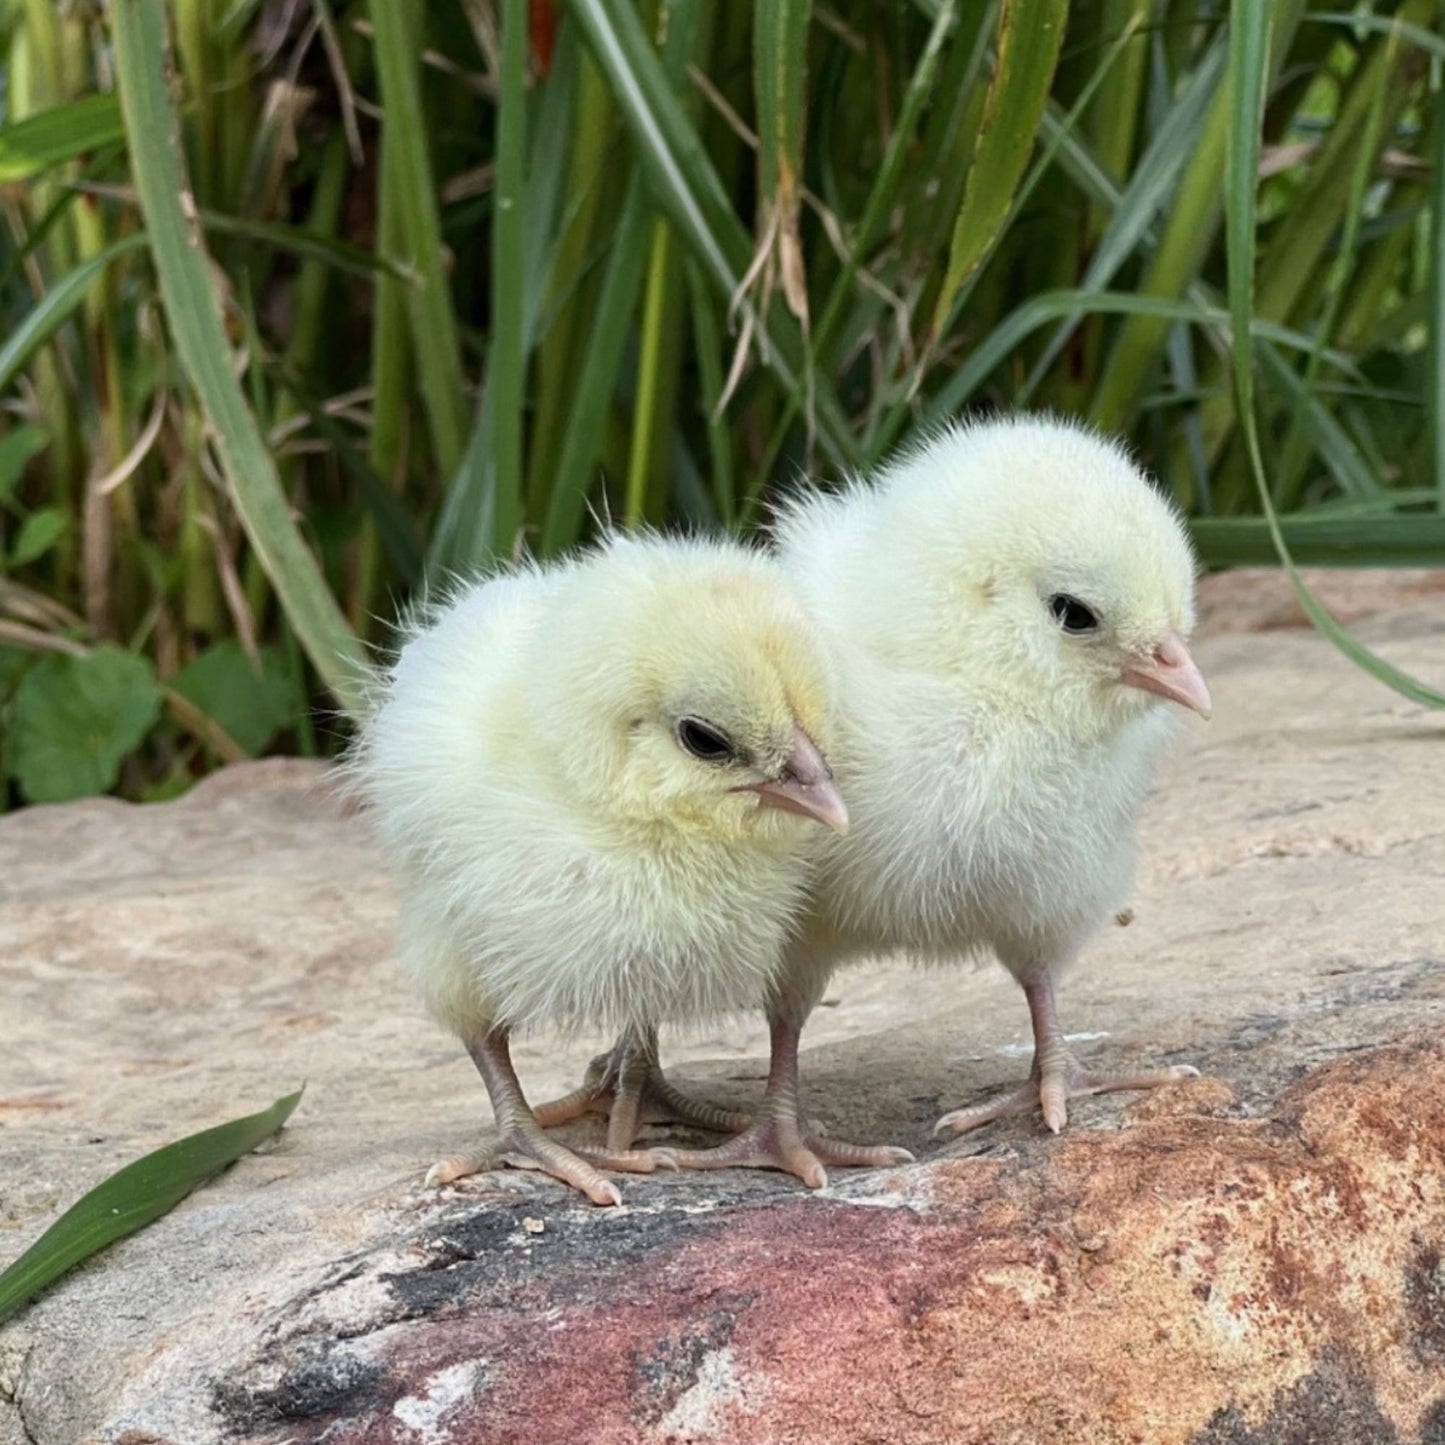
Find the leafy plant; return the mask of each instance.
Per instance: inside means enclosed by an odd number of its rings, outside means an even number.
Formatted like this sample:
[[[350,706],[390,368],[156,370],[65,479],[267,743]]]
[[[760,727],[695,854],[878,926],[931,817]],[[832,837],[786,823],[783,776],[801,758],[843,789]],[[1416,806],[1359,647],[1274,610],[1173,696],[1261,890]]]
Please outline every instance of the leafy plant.
[[[773,486],[873,465],[912,429],[977,409],[1049,405],[1125,433],[1188,512],[1210,566],[1277,559],[1422,566],[1445,562],[1445,288],[1439,0],[1386,0],[1346,9],[1316,0],[1201,8],[1190,0],[722,4],[715,0],[446,0],[430,5],[133,0],[0,6],[6,66],[0,368],[0,757],[19,799],[114,787],[137,798],[173,792],[214,762],[270,748],[316,751],[309,708],[323,693],[362,706],[363,653],[415,589],[525,548],[550,555],[588,536],[598,518],[749,530]],[[109,719],[85,766],[35,761],[42,710],[60,706],[57,679],[113,672],[128,653],[134,687],[80,689]],[[1258,191],[1248,235],[1227,225],[1226,165]],[[1436,697],[1373,659],[1317,615],[1351,655],[1423,702]],[[1235,152],[1247,81],[1256,97],[1254,151]],[[1232,48],[1244,27],[1262,39],[1245,70]]]

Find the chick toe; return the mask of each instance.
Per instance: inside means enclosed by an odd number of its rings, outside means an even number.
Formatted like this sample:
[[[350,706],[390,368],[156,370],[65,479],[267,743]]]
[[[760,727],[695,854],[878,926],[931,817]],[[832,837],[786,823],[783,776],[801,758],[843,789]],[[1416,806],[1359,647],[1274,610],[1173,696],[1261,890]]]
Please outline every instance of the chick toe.
[[[659,1148],[650,1152],[682,1169],[767,1168],[793,1174],[811,1189],[822,1189],[828,1185],[827,1165],[882,1168],[912,1162],[914,1156],[906,1150],[890,1146],[868,1146],[858,1145],[800,1130],[795,1119],[772,1117],[760,1119],[729,1141],[713,1148],[698,1150]]]
[[[1200,1075],[1194,1066],[1178,1065],[1129,1073],[1086,1071],[1069,1050],[1063,1049],[1041,1072],[1037,1065],[1027,1081],[1014,1090],[976,1106],[954,1110],[942,1116],[934,1126],[934,1135],[966,1133],[1000,1118],[1040,1111],[1047,1127],[1057,1135],[1068,1123],[1067,1100],[1108,1092],[1152,1089]]]
[[[616,1154],[628,1152],[644,1124],[673,1123],[714,1132],[737,1133],[750,1125],[753,1116],[689,1097],[665,1077],[658,1058],[656,1030],[637,1038],[624,1037],[609,1051],[592,1059],[581,1086],[572,1093],[539,1106],[534,1112],[544,1129],[565,1123],[589,1113],[605,1114],[608,1118],[607,1149]]]
[[[704,1150],[657,1149],[651,1152],[683,1169],[770,1168],[793,1174],[811,1189],[825,1188],[828,1180],[825,1166],[884,1167],[913,1161],[909,1151],[889,1146],[861,1146],[829,1138],[814,1128],[804,1129],[799,1121],[798,1046],[801,1024],[793,1011],[783,1010],[769,1017],[771,1040],[769,1077],[762,1104],[754,1121],[725,1144]]]

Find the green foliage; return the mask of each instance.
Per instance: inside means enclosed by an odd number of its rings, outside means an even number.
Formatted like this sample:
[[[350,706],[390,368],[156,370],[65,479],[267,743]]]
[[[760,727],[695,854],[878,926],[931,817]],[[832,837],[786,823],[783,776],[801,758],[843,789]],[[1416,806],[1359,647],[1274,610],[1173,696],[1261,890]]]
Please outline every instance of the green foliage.
[[[53,108],[12,125],[0,126],[0,184],[13,183],[37,174],[122,138],[124,134],[119,105],[114,94],[94,94]]]
[[[209,647],[170,679],[172,688],[216,723],[247,755],[258,756],[272,743],[279,731],[296,723],[296,687],[279,653],[274,648],[262,648],[254,665],[236,640],[227,638]]]
[[[590,535],[597,519],[751,529],[775,483],[869,467],[914,428],[976,410],[1046,405],[1124,432],[1193,519],[1210,565],[1294,557],[1356,564],[1445,562],[1445,365],[1440,0],[1381,0],[1350,10],[1306,0],[1213,9],[1178,0],[723,4],[718,0],[444,0],[422,7],[353,0],[293,8],[185,0],[118,0],[114,5],[10,6],[0,20],[7,65],[0,176],[15,181],[0,249],[0,647],[6,647],[0,740],[17,798],[35,796],[21,718],[57,668],[129,651],[159,698],[126,756],[38,785],[46,796],[117,786],[134,798],[174,792],[218,759],[313,746],[307,704],[361,706],[363,654],[414,590],[524,548],[551,555]],[[119,691],[85,704],[112,707],[107,737],[133,738]],[[1321,625],[1361,662],[1371,661],[1321,614]]]
[[[123,760],[140,744],[159,717],[162,699],[148,660],[107,643],[84,658],[60,653],[45,656],[27,670],[15,691],[12,713],[13,736],[8,762],[24,796],[31,802],[55,802],[110,790],[116,784]]]
[[[0,1274],[0,1322],[28,1303],[61,1276],[108,1245],[139,1230],[174,1207],[190,1193],[279,1131],[299,1103],[303,1091],[297,1090],[265,1110],[185,1137],[165,1146],[122,1168],[91,1190],[57,1220],[25,1253]]]

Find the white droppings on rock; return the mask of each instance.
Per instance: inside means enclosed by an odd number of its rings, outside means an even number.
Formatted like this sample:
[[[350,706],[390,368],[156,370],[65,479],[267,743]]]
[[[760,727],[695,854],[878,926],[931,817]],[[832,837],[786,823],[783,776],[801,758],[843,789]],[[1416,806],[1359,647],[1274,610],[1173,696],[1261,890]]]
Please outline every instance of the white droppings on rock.
[[[656,1437],[673,1443],[712,1440],[723,1424],[725,1415],[735,1409],[751,1412],[756,1409],[765,1394],[757,1382],[746,1380],[739,1371],[733,1349],[729,1345],[706,1353],[699,1365],[694,1383],[680,1396],[656,1428]]]
[[[392,1411],[395,1418],[425,1445],[444,1445],[451,1437],[444,1418],[458,1406],[473,1398],[479,1387],[485,1388],[486,1360],[459,1361],[429,1376],[419,1392],[397,1400]]]

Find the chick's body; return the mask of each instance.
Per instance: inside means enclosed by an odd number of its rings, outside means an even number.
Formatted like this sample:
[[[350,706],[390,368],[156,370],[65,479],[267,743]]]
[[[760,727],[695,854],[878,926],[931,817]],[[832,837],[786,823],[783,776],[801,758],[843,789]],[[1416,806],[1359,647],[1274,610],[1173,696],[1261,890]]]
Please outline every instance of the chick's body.
[[[1190,1070],[1160,1070],[1119,1078],[1085,1075],[1068,1053],[1053,1015],[1053,978],[1127,900],[1135,867],[1135,825],[1155,760],[1175,721],[1166,698],[1207,712],[1209,696],[1182,643],[1193,624],[1193,558],[1179,519],[1119,449],[1085,430],[1052,420],[1022,419],[954,429],[932,437],[868,483],[799,503],[780,524],[781,557],[821,631],[845,701],[834,761],[851,804],[852,833],[826,848],[804,934],[793,947],[782,992],[785,1007],[806,1015],[833,969],[851,957],[895,951],[942,963],[991,949],[1026,989],[1036,1029],[1035,1071],[1029,1084],[1000,1103],[948,1119],[960,1129],[1041,1102],[1050,1127],[1062,1127],[1068,1094],[1159,1084]]]
[[[406,643],[355,763],[402,883],[402,963],[435,1015],[467,1044],[488,1082],[511,1152],[528,1153],[602,1202],[617,1198],[613,1187],[553,1141],[543,1141],[497,1046],[515,1029],[538,1025],[607,1027],[638,1035],[667,1020],[692,1021],[759,1004],[770,988],[804,892],[816,823],[844,818],[815,742],[828,745],[831,689],[802,615],[769,561],[739,549],[655,539],[618,540],[577,561],[497,578],[464,591]],[[647,1156],[620,1155],[617,1167],[651,1167]],[[447,1178],[470,1169],[443,1166]]]

